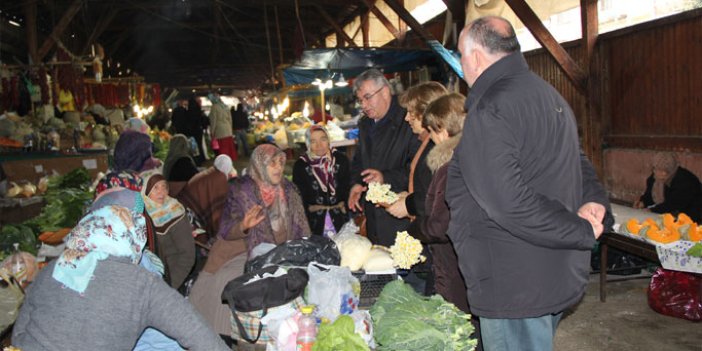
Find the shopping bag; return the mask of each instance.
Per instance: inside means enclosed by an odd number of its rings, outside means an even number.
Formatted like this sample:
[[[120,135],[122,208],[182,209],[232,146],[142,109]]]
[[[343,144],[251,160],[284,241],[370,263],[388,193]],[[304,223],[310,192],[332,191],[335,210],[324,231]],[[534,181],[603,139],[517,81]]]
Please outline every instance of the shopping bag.
[[[648,302],[650,307],[657,312],[666,315],[693,321],[702,321],[702,275],[690,273],[668,270],[662,268],[658,268],[651,279],[648,292]]]
[[[257,270],[270,265],[301,267],[306,267],[309,263],[314,261],[319,263],[331,265],[339,265],[341,259],[339,251],[335,242],[327,238],[316,235],[306,238],[291,240],[277,246],[265,254],[256,257],[248,261],[245,266],[245,272],[249,272]]]
[[[251,344],[256,343],[262,335],[263,327],[260,321],[268,312],[272,308],[283,306],[287,304],[295,305],[295,309],[303,303],[301,297],[307,285],[309,277],[305,269],[291,268],[286,271],[278,266],[269,266],[262,269],[245,274],[227,283],[222,293],[222,300],[227,302],[232,312],[232,318],[239,336]]]

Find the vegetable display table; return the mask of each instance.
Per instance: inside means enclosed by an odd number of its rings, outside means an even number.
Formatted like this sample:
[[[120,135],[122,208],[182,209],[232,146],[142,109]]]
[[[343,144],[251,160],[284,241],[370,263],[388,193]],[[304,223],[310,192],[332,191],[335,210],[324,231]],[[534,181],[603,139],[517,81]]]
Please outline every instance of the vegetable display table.
[[[56,153],[29,153],[7,154],[0,154],[0,165],[9,181],[17,181],[26,180],[36,185],[41,177],[47,174],[51,175],[55,171],[60,174],[65,174],[76,168],[85,167],[88,171],[92,179],[100,172],[106,172],[108,168],[108,152],[104,150],[87,153],[68,154]]]

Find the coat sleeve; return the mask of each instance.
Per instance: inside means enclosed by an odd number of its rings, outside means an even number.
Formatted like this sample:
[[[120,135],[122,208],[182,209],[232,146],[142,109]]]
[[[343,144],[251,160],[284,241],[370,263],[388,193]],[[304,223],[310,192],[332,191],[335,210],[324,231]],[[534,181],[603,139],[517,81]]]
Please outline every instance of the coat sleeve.
[[[654,205],[653,199],[652,196],[652,190],[653,184],[655,180],[653,175],[651,175],[647,178],[646,183],[646,188],[643,195],[640,197],[640,201],[642,201],[645,207],[648,207]]]
[[[220,338],[194,309],[191,304],[176,291],[154,277],[146,297],[146,323],[178,341],[178,343],[186,349],[195,351],[200,350],[229,350]]]
[[[358,144],[353,156],[350,167],[350,176],[351,186],[358,184],[363,184],[362,178],[360,174],[364,168],[363,157],[363,153],[364,145],[362,145],[362,139],[363,135],[359,134]]]
[[[289,213],[292,217],[292,235],[293,239],[298,239],[310,236],[311,231],[302,200],[296,187],[291,183],[286,180],[284,180],[288,185],[286,187],[286,194],[288,202],[288,209]]]
[[[520,148],[518,139],[514,133],[514,126],[502,116],[487,107],[476,111],[472,117],[467,120],[461,141],[456,151],[456,156],[462,177],[472,196],[491,219],[512,235],[537,246],[559,249],[591,249],[596,242],[589,222],[566,209],[559,201],[550,199],[536,192],[528,185],[523,177],[519,159]]]
[[[236,240],[246,237],[246,233],[242,231],[239,224],[240,224],[244,217],[246,209],[243,202],[244,197],[240,192],[241,187],[237,184],[232,184],[229,188],[228,194],[221,217],[219,231],[218,235],[222,238],[228,240]]]

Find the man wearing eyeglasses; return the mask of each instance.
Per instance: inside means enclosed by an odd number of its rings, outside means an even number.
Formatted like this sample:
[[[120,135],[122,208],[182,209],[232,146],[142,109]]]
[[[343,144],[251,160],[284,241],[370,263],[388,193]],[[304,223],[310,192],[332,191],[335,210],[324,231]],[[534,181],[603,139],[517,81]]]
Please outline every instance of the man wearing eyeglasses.
[[[366,227],[368,238],[375,244],[387,246],[393,245],[397,231],[406,230],[409,225],[408,219],[398,219],[390,215],[383,208],[378,208],[362,199],[363,192],[367,190],[367,185],[372,182],[390,184],[392,191],[397,193],[407,190],[410,163],[419,146],[419,142],[403,119],[407,111],[399,105],[396,97],[392,95],[389,82],[379,70],[371,69],[364,72],[355,79],[353,89],[364,116],[359,120],[359,144],[351,165],[351,187],[348,204],[351,211],[364,213],[366,217]]]

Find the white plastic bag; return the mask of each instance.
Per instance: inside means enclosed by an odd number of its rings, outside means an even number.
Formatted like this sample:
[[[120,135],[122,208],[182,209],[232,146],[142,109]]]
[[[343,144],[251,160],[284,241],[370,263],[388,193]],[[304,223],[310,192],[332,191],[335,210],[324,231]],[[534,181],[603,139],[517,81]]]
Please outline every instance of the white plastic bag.
[[[366,261],[370,253],[373,244],[365,237],[348,232],[342,232],[334,237],[333,239],[337,245],[341,257],[340,266],[347,267],[352,271],[358,271]]]
[[[345,267],[323,265],[313,262],[308,265],[307,271],[309,276],[307,302],[317,306],[317,316],[328,319],[333,322],[341,314],[351,314],[358,309],[358,304],[360,292],[360,284],[357,278],[354,277],[349,269]]]

